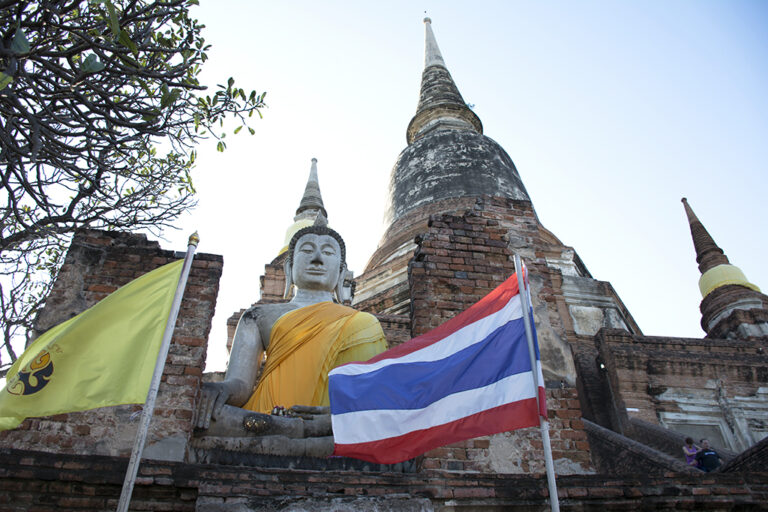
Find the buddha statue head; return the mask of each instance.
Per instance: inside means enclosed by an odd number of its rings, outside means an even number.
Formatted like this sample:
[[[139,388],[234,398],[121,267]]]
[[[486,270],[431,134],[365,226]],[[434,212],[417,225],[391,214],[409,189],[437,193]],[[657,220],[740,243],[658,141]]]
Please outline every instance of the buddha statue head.
[[[289,243],[285,265],[286,284],[284,298],[290,298],[294,285],[299,289],[334,292],[338,303],[350,302],[352,293],[351,272],[347,271],[346,260],[346,249],[342,237],[334,230],[328,227],[326,218],[320,212],[313,225],[303,228],[295,233]]]

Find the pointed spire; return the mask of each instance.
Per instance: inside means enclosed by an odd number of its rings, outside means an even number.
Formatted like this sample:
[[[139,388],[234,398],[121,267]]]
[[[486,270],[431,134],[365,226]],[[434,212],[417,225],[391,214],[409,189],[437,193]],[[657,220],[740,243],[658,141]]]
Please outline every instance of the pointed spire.
[[[312,157],[310,173],[304,194],[301,200],[300,205],[296,212],[296,216],[293,220],[298,220],[301,218],[315,217],[317,212],[321,212],[327,218],[327,213],[324,207],[320,191],[317,172],[317,159]],[[303,215],[301,214],[308,211],[309,215]]]
[[[425,18],[425,67],[422,77],[421,92],[416,114],[412,119],[407,130],[407,141],[409,145],[429,133],[439,130],[470,130],[482,134],[483,130],[481,121],[473,111],[467,106],[446,67],[432,30],[430,18]]]
[[[327,224],[327,211],[325,210],[319,186],[317,167],[317,159],[312,157],[310,174],[306,185],[305,190],[294,218],[294,223],[287,229],[283,246],[278,254],[283,254],[288,248],[289,243],[294,234],[301,229],[315,223],[318,216],[321,216]]]
[[[425,16],[424,21],[426,29],[425,52],[425,69],[431,66],[436,65],[446,67],[438,45],[431,27],[431,19]]]
[[[686,198],[681,198],[688,219],[696,253],[696,260],[699,265],[699,269],[702,274],[718,265],[730,263],[728,259],[721,248],[718,247],[710,235],[699,220],[688,203]]]
[[[762,294],[757,286],[750,282],[739,268],[731,264],[721,248],[717,246],[688,203],[686,198],[681,198],[688,219],[699,265],[702,274],[699,279],[699,288],[703,298],[700,305],[702,316],[701,325],[708,338],[768,338],[768,297]]]
[[[699,285],[702,296],[706,298],[712,292],[725,285],[738,285],[760,293],[759,288],[748,280],[739,268],[731,264],[721,248],[717,246],[711,236],[697,217],[688,203],[686,198],[682,198],[682,200],[689,223],[699,265],[699,269],[702,274],[699,281]]]

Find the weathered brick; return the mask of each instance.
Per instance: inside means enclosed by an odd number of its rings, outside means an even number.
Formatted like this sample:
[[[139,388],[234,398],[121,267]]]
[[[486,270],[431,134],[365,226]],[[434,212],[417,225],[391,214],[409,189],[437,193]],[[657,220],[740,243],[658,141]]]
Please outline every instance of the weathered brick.
[[[94,304],[132,279],[176,259],[172,251],[163,251],[156,242],[150,242],[142,235],[87,230],[77,234],[52,289],[51,298],[40,316],[40,322],[53,325]],[[197,394],[206,341],[215,306],[214,301],[221,270],[221,258],[199,253],[195,260],[198,271],[197,259],[210,262],[203,273],[195,275],[184,297],[166,371],[161,385],[159,403],[163,403],[168,392],[168,383],[187,388],[174,393],[177,397]],[[134,406],[119,406],[57,416],[43,420],[64,423],[68,426],[51,430],[50,424],[44,427],[45,434],[41,435],[37,426],[30,431],[31,422],[25,422],[21,428],[3,433],[0,437],[0,446],[11,446],[17,448],[39,449],[41,445],[67,453],[80,453],[85,454],[130,452],[132,441],[129,435],[120,435],[114,424],[124,424],[135,410]],[[180,432],[191,432],[191,412],[189,407],[181,407],[180,414],[157,416],[153,421],[153,435],[176,435]],[[82,297],[79,302],[73,303],[70,297]],[[84,252],[91,254],[89,258],[80,258]],[[205,300],[195,297],[195,293],[205,296]],[[168,413],[168,409],[160,407],[160,412]],[[180,428],[180,420],[185,421],[186,426]],[[175,365],[177,359],[184,364]],[[181,405],[175,397],[177,407]]]

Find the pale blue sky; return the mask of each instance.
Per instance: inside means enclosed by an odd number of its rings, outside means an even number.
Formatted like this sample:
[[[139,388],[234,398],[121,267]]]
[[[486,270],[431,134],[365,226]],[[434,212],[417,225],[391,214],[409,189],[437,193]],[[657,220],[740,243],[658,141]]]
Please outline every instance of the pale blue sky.
[[[405,130],[416,108],[423,62],[424,10],[428,10],[441,51],[460,91],[482,120],[486,135],[500,143],[514,160],[542,223],[566,244],[574,247],[595,278],[610,281],[644,332],[650,335],[701,336],[695,256],[680,198],[685,195],[716,241],[755,284],[768,289],[765,195],[768,144],[768,3],[735,1],[557,2],[266,2],[204,0],[196,15],[207,25],[206,39],[213,45],[205,73],[210,82],[234,75],[242,87],[268,91],[265,118],[252,123],[256,136],[239,135],[229,141],[229,151],[218,155],[211,144],[202,147],[196,177],[201,207],[178,224],[183,228],[163,245],[178,250],[192,229],[201,231],[201,251],[225,255],[225,266],[211,341],[209,369],[222,368],[226,317],[258,299],[258,277],[279,249],[303,191],[312,157],[318,158],[320,184],[331,224],[346,238],[351,268],[359,275],[383,232],[382,219],[389,173],[405,143]]]

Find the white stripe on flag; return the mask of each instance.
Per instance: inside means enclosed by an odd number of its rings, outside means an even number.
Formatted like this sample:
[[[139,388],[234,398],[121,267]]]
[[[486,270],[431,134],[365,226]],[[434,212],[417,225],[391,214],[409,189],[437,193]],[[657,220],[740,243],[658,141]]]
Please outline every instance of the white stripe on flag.
[[[336,444],[355,444],[381,440],[444,424],[499,406],[536,397],[532,375],[529,371],[510,376],[486,386],[452,394],[437,401],[424,408],[409,410],[372,410],[351,412],[332,416],[332,426]],[[540,382],[544,383],[541,371],[541,364],[537,360],[537,366]]]
[[[390,365],[397,364],[439,361],[476,343],[484,341],[487,336],[510,321],[522,318],[522,309],[520,295],[518,294],[511,298],[507,304],[500,310],[460,329],[439,341],[421,349],[394,359],[386,359],[370,364],[350,364],[338,367],[332,370],[328,375],[358,375],[368,373]]]

